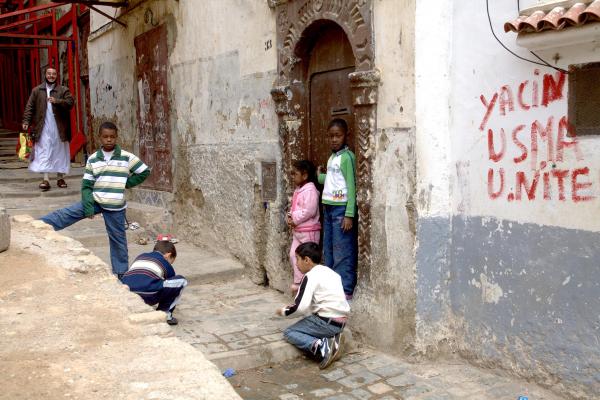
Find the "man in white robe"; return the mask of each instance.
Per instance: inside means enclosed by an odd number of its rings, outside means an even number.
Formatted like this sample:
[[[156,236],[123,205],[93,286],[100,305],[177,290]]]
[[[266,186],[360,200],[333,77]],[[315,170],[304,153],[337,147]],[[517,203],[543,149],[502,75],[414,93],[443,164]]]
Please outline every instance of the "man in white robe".
[[[65,175],[69,173],[70,165],[70,155],[69,142],[71,138],[70,121],[70,111],[75,101],[67,88],[57,84],[57,71],[53,68],[47,68],[45,74],[45,82],[33,89],[25,109],[22,128],[25,132],[32,126],[31,133],[34,139],[33,158],[29,166],[30,171],[44,174],[43,180],[39,186],[43,191],[50,190],[49,173],[57,173],[57,187],[66,189]]]

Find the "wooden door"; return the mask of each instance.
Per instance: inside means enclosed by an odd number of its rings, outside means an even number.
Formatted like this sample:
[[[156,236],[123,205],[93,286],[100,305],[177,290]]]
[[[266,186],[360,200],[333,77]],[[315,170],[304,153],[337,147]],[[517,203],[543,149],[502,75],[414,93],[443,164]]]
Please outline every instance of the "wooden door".
[[[331,71],[320,72],[312,76],[310,88],[310,117],[309,158],[318,164],[325,165],[331,153],[327,127],[330,121],[335,118],[340,118],[345,120],[349,128],[347,143],[350,149],[354,151],[354,145],[355,137],[352,129],[354,122],[352,103],[352,99],[348,77],[349,73],[354,71],[354,67]]]
[[[170,119],[170,111],[168,97],[167,69],[168,65],[167,34],[166,27],[162,25],[135,38],[138,106],[137,118],[138,124],[138,137],[140,149],[140,157],[151,169],[151,174],[143,184],[144,187],[157,190],[172,191],[172,161]]]
[[[310,61],[308,71],[308,83],[309,93],[308,108],[310,116],[307,157],[317,165],[325,165],[331,153],[327,129],[329,122],[335,118],[342,118],[347,122],[349,129],[347,143],[350,149],[354,151],[354,134],[353,129],[354,121],[351,90],[348,75],[355,70],[355,60],[351,46],[343,30],[335,24],[329,24],[322,27],[315,35],[315,43],[310,54]]]

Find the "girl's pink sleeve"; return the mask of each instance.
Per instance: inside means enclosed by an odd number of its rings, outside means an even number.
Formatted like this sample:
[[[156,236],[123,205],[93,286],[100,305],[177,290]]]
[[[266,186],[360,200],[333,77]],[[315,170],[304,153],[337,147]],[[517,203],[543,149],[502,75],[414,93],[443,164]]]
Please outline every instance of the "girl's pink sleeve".
[[[297,203],[298,205],[298,209],[292,212],[292,219],[295,225],[299,225],[307,221],[312,218],[318,213],[319,195],[318,190],[311,190],[301,194],[301,198],[299,198]]]

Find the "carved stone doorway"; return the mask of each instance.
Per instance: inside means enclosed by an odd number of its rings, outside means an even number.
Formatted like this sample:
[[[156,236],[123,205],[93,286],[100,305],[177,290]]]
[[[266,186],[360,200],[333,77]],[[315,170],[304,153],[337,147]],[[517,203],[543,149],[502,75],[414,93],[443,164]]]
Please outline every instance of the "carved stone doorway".
[[[312,158],[322,151],[311,145],[311,138],[320,130],[323,117],[312,118],[318,112],[315,108],[311,114],[311,78],[329,81],[347,76],[351,95],[350,104],[344,105],[343,94],[334,92],[328,95],[334,99],[331,104],[339,103],[336,98],[339,94],[340,105],[334,105],[322,112],[329,114],[337,114],[347,119],[355,136],[352,140],[357,159],[357,200],[359,215],[359,277],[371,266],[371,228],[370,199],[372,191],[372,173],[373,135],[376,128],[376,109],[379,74],[375,68],[373,55],[372,0],[268,0],[270,6],[277,10],[277,23],[278,80],[271,92],[279,119],[279,130],[283,153],[283,168],[287,195],[291,195],[292,189],[288,174],[293,159],[304,158],[310,154]],[[332,61],[337,67],[317,71],[321,62],[328,66]],[[334,53],[324,52],[319,56],[320,47],[328,48]],[[318,78],[319,72],[331,73],[330,77]],[[333,46],[327,46],[328,41],[334,41]],[[324,57],[330,61],[321,60],[317,57]],[[318,96],[319,89],[312,88]]]

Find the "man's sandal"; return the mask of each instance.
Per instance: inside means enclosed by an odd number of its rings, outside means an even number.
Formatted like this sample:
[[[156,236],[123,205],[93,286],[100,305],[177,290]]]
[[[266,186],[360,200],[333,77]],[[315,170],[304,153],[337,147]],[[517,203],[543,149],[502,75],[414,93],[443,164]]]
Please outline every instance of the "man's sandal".
[[[42,191],[46,191],[50,190],[50,184],[47,180],[43,180],[39,185],[39,187]]]
[[[67,188],[67,184],[64,179],[63,180],[62,178],[57,180],[57,186],[60,188]]]

